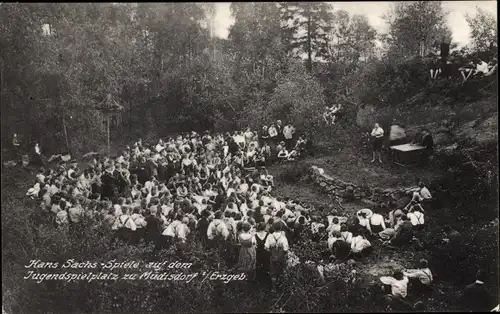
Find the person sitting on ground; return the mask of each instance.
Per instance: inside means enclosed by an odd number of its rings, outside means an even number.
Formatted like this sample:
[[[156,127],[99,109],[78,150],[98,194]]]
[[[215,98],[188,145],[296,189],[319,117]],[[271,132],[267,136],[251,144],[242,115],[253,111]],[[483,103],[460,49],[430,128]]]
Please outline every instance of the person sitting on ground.
[[[311,231],[313,235],[314,235],[318,234],[321,228],[325,228],[325,225],[322,223],[321,222],[319,217],[317,216],[313,216],[312,218],[311,227]]]
[[[384,231],[386,228],[384,217],[381,214],[377,213],[373,213],[370,218],[369,221],[369,230],[371,231],[371,235],[373,236],[377,236],[378,237],[380,233]]]
[[[336,114],[341,110],[342,106],[341,104],[334,104],[330,109],[331,122],[334,126],[336,118]]]
[[[327,125],[333,124],[332,121],[331,111],[330,107],[326,106],[325,109],[325,110],[322,116]]]
[[[407,269],[402,273],[409,278],[412,290],[418,295],[423,294],[427,294],[431,292],[431,288],[433,281],[433,276],[431,270],[429,269],[427,260],[421,259],[418,264],[418,269]]]
[[[279,160],[288,160],[289,156],[289,154],[287,150],[283,144],[283,146],[279,145],[281,146],[278,152],[277,156]]]
[[[417,228],[421,228],[424,224],[424,210],[422,206],[416,201],[411,201],[405,208],[407,215],[413,226]]]
[[[335,232],[336,232],[340,233],[341,227],[341,223],[338,217],[328,216],[328,220],[329,224],[327,229],[326,230],[329,234],[330,235]]]
[[[370,252],[369,248],[371,248],[371,243],[365,238],[361,235],[352,238],[351,243],[351,250],[354,255],[358,257],[363,257],[365,254]]]
[[[485,76],[491,76],[496,70],[498,66],[498,63],[496,58],[493,58],[488,64],[489,71],[487,71],[489,72],[483,75]]]
[[[410,244],[413,238],[413,226],[406,215],[401,216],[401,221],[398,225],[397,223],[395,230],[394,228],[394,234],[391,238],[387,243],[387,244],[391,245],[400,246],[408,244]]]
[[[459,70],[461,73],[463,78],[463,82],[466,82],[470,77],[473,73],[475,69],[475,66],[473,62],[471,61],[470,60],[467,64],[459,68]]]
[[[489,72],[488,64],[480,58],[477,58],[476,63],[476,68],[474,72],[474,75],[477,76],[483,76]]]
[[[356,217],[357,217],[359,226],[363,227],[364,228],[360,228],[360,233],[363,235],[367,235],[372,233],[371,229],[370,220],[373,214],[373,211],[367,208],[366,208],[358,211],[357,210]]]
[[[430,65],[430,70],[431,80],[436,80],[438,76],[442,71],[441,70],[440,65],[437,58],[435,56],[432,61]]]
[[[352,243],[353,235],[351,232],[349,232],[348,228],[346,223],[341,223],[340,235],[341,235],[340,239],[350,244]]]
[[[400,310],[412,308],[411,304],[406,300],[409,280],[402,271],[396,271],[392,277],[388,276],[384,276],[379,279],[384,284],[383,289],[384,292],[389,292],[387,288],[390,286],[390,293],[386,294],[384,299],[388,304],[388,306],[397,310]]]
[[[294,149],[297,153],[298,156],[305,151],[306,147],[306,142],[303,136],[299,136],[299,137],[295,146]]]
[[[492,302],[492,298],[489,292],[484,285],[485,275],[483,271],[478,271],[476,275],[476,281],[473,283],[465,287],[462,297],[463,304],[465,308],[469,311],[478,312],[484,312],[489,311],[495,305]]]
[[[417,188],[412,190],[412,201],[416,201],[417,203],[421,203],[432,199],[432,196],[429,190],[425,185],[423,182],[419,182],[419,187]]]

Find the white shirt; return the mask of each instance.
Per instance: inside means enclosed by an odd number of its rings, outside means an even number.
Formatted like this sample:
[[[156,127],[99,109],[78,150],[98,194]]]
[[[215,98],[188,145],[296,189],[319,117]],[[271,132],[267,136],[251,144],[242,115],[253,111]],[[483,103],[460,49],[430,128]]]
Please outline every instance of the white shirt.
[[[486,62],[482,61],[481,60],[481,64],[480,62],[476,67],[476,72],[485,73],[489,72],[488,65]]]
[[[214,219],[209,225],[207,231],[207,236],[209,240],[214,239],[215,236],[222,236],[222,238],[227,239],[229,235],[229,231],[226,224],[220,219]]]
[[[133,220],[130,216],[126,215],[120,215],[116,220],[112,228],[113,230],[117,230],[121,228],[127,228],[132,230],[133,231],[137,230],[136,229],[136,226]]]
[[[370,224],[374,226],[378,226],[381,225],[385,230],[385,226],[384,217],[382,215],[375,213],[371,216],[370,220]]]
[[[163,231],[162,235],[167,236],[173,237],[177,237],[183,240],[185,240],[190,231],[186,224],[185,224],[180,221],[176,220],[169,224],[168,227]]]
[[[264,245],[265,249],[268,250],[278,247],[282,249],[284,251],[288,251],[289,247],[287,239],[283,232],[274,232],[268,236]]]
[[[379,138],[383,136],[384,134],[384,130],[380,127],[376,128],[375,127],[372,131],[371,135],[377,138]]]
[[[234,136],[233,138],[236,143],[240,144],[244,144],[245,142],[245,137],[241,135],[236,135],[238,136]]]
[[[292,139],[293,135],[295,132],[295,130],[293,126],[285,126],[283,130],[283,132],[285,139]]]
[[[380,279],[383,283],[387,285],[391,285],[391,291],[392,295],[396,296],[400,296],[404,299],[407,295],[408,278],[406,277],[405,277],[401,280],[396,280],[395,278],[386,276],[388,277],[381,277]]]
[[[338,238],[331,236],[328,238],[327,245],[328,243],[328,248],[331,250],[333,248],[333,244],[338,240],[339,240]]]
[[[431,272],[429,268],[424,268],[426,269],[409,269],[405,271],[404,270],[404,275],[410,278],[418,278],[422,284],[429,285],[433,282],[433,277]]]
[[[56,223],[59,225],[64,224],[68,224],[69,222],[68,217],[68,213],[66,211],[62,211],[62,210],[58,212],[56,216]]]
[[[133,214],[131,217],[131,218],[134,222],[135,223],[137,228],[141,228],[146,227],[147,224],[143,216],[139,214]]]
[[[354,253],[358,253],[367,248],[371,246],[371,243],[367,240],[365,239],[361,236],[357,236],[352,239],[351,245],[351,249]]]
[[[422,187],[424,188],[420,189],[420,196],[424,198],[425,199],[431,199],[432,197],[431,193],[430,192],[427,188],[428,187]]]
[[[410,220],[413,226],[422,225],[424,224],[424,214],[418,211],[413,211],[415,212],[408,213],[407,216]]]
[[[325,225],[321,223],[316,222],[312,222],[314,223],[311,223],[311,230],[313,234],[315,234],[319,232],[319,230],[321,227],[325,227]]]
[[[162,145],[158,144],[157,144],[155,148],[157,152],[159,152],[163,150],[164,149],[166,148]]]
[[[44,183],[45,179],[45,176],[43,174],[39,173],[36,177],[39,182]]]
[[[339,239],[344,241],[350,244],[352,243],[353,235],[351,232],[345,231],[343,232],[341,232],[341,237]]]

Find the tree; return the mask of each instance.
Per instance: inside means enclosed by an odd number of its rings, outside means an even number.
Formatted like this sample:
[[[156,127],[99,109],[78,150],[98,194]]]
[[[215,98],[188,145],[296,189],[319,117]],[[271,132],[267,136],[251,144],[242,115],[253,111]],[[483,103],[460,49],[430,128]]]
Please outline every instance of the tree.
[[[376,38],[376,31],[369,23],[365,15],[355,15],[350,17],[348,12],[341,10],[334,13],[334,16],[331,30],[329,34],[329,60],[342,64],[349,64],[356,63],[361,58],[365,60],[372,56],[375,46],[374,42]]]
[[[292,2],[294,3],[283,4],[281,9],[282,13],[281,17],[284,25],[284,33],[287,34],[287,40],[290,45],[288,49],[296,49],[300,52],[307,54],[307,68],[311,74],[312,68],[313,58],[324,58],[328,56],[328,33],[331,28],[332,13],[330,12],[331,8],[329,4],[321,2]]]
[[[426,55],[433,49],[438,49],[441,42],[451,43],[451,31],[446,24],[446,17],[447,13],[443,11],[442,6],[440,1],[414,1],[410,2],[399,2],[394,4],[390,12],[385,15],[385,19],[389,25],[389,31],[386,37],[389,53],[404,58],[409,58],[417,55],[422,57]]]
[[[467,22],[470,28],[470,35],[474,48],[479,51],[486,51],[491,50],[498,47],[498,31],[496,17],[492,14],[485,11],[478,7],[477,6],[475,15],[471,15],[467,14],[466,17]]]
[[[292,123],[303,131],[305,130],[312,134],[316,132],[320,129],[321,118],[325,105],[325,98],[323,88],[318,81],[306,70],[301,62],[292,59],[289,60],[290,66],[289,72],[279,80],[278,85],[274,91],[268,104],[265,108],[262,115],[263,119],[262,123],[274,121],[276,119],[283,119]]]

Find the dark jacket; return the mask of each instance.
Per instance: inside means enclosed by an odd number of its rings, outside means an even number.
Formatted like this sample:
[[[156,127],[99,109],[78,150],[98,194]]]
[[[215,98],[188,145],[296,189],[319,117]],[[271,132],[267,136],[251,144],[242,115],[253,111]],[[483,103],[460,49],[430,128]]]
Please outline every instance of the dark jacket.
[[[491,301],[491,297],[489,293],[484,286],[485,285],[476,282],[466,286],[463,297],[463,301],[465,306],[468,311],[481,312],[489,312],[494,305],[493,305]]]
[[[145,220],[147,224],[146,227],[145,233],[146,241],[154,241],[158,239],[161,236],[162,232],[161,227],[162,221],[157,217],[153,215],[148,215]]]

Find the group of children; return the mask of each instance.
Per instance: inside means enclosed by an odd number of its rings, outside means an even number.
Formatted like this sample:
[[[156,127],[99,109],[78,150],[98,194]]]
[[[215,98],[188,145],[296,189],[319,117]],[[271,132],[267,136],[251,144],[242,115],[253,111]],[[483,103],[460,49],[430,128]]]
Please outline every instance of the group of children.
[[[296,257],[290,250],[290,246],[297,245],[303,237],[312,237],[313,241],[327,243],[329,252],[337,259],[344,260],[350,256],[357,258],[369,253],[372,241],[378,238],[392,245],[410,243],[413,237],[411,230],[424,222],[421,202],[430,195],[424,186],[413,192],[412,201],[405,209],[392,211],[388,220],[369,209],[362,209],[352,217],[343,217],[325,209],[317,210],[305,203],[273,196],[274,179],[264,167],[259,168],[249,154],[256,145],[255,138],[247,135],[248,131],[231,134],[185,134],[159,141],[152,145],[146,145],[140,140],[117,156],[100,158],[94,154],[86,164],[73,164],[63,161],[54,169],[42,170],[37,174],[35,184],[27,193],[37,206],[39,212],[62,230],[78,235],[86,223],[96,224],[115,232],[111,243],[153,243],[155,252],[177,242],[181,245],[193,237],[203,247],[217,249],[231,267],[248,272],[252,278],[275,287],[276,281]],[[265,137],[262,146],[270,145]]]

